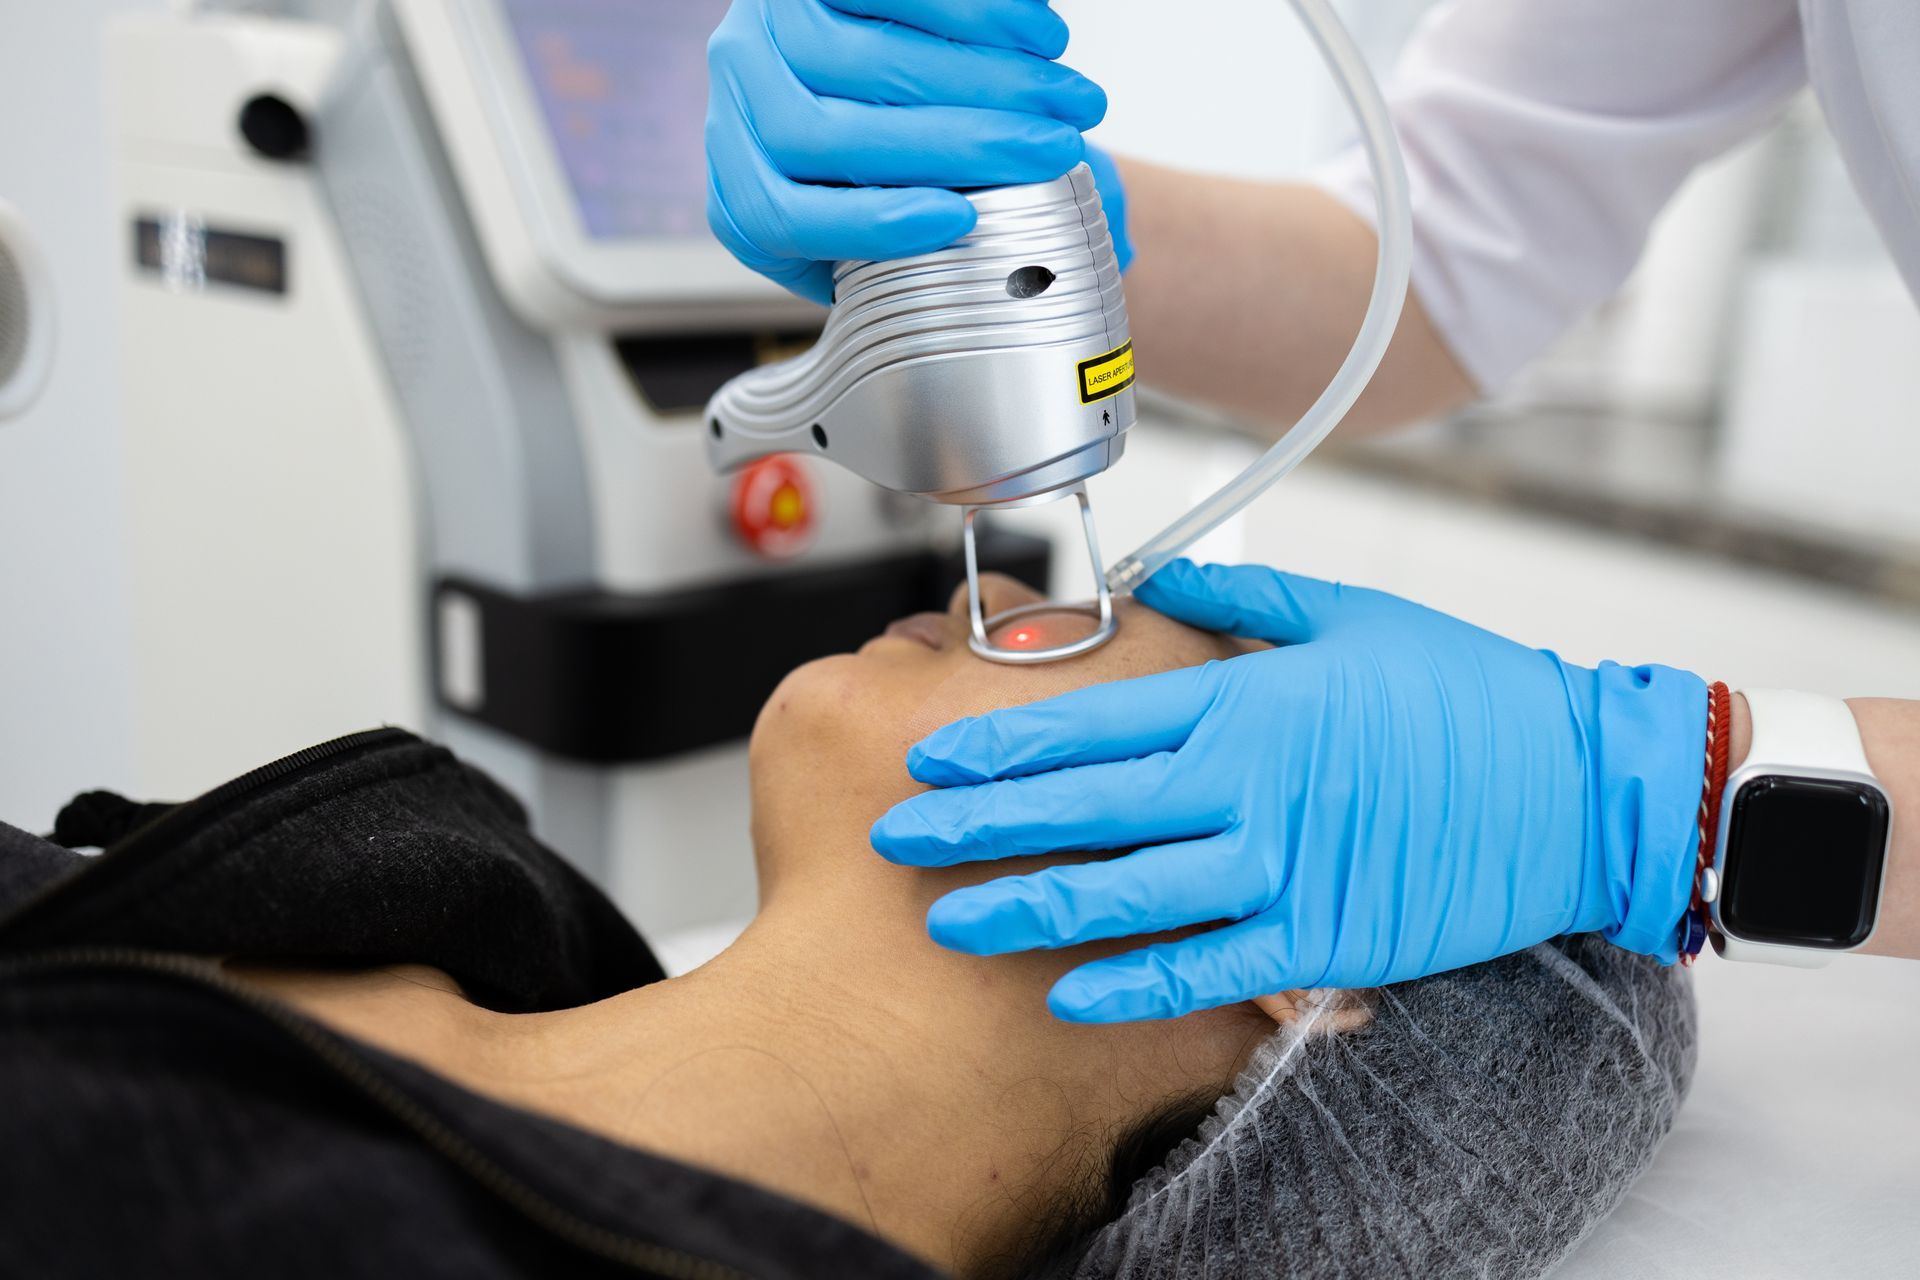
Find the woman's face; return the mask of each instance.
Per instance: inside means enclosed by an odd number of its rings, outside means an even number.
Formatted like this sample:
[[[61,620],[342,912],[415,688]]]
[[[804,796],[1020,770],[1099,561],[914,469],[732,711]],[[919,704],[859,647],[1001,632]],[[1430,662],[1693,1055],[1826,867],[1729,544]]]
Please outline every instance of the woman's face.
[[[966,594],[962,588],[944,613],[926,613],[899,620],[856,652],[816,661],[793,671],[764,706],[752,739],[756,841],[765,853],[789,824],[822,821],[831,813],[870,822],[891,805],[920,789],[905,773],[905,756],[910,744],[956,718],[1034,701],[1096,683],[1125,679],[1232,657],[1256,647],[1249,642],[1198,631],[1128,600],[1119,604],[1119,633],[1106,646],[1075,659],[1023,667],[986,662],[969,651]],[[1008,647],[1047,647],[1084,636],[1093,622],[1083,615],[1064,611],[1034,614],[1002,628],[991,638]],[[991,574],[983,582],[987,615],[1042,599],[1038,594],[1011,579]]]

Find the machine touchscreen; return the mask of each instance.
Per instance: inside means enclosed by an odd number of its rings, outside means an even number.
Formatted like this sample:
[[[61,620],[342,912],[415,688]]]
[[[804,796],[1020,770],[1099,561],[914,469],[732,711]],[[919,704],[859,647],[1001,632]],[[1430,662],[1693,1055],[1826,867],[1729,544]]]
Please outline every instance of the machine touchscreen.
[[[705,42],[726,11],[727,0],[500,0],[513,41],[522,60],[585,233],[597,240],[706,237],[703,126],[707,87]]]

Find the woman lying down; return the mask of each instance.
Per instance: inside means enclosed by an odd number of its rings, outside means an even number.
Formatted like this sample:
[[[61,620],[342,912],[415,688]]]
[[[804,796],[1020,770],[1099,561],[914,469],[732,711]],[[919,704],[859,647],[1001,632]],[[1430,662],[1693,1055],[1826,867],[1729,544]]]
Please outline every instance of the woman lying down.
[[[797,670],[762,710],[751,754],[761,912],[737,943],[697,971],[671,980],[605,899],[529,835],[518,806],[484,776],[399,730],[364,734],[288,758],[184,806],[163,810],[96,793],[69,806],[52,844],[0,827],[0,1270],[23,1275],[738,1276],[1522,1276],[1543,1273],[1624,1195],[1672,1122],[1693,1065],[1693,1006],[1680,973],[1584,937],[1376,993],[1294,993],[1160,1023],[1072,1026],[1045,1013],[1046,991],[1067,968],[1133,942],[980,960],[928,940],[925,909],[950,888],[1042,864],[909,872],[873,855],[866,834],[877,816],[914,789],[901,764],[908,744],[952,718],[1097,682],[1234,656],[1240,646],[1133,606],[1112,646],[1070,664],[1006,669],[971,657],[959,608],[900,622],[861,651]],[[657,849],[628,855],[697,859],[699,849]],[[993,609],[1025,597],[1002,580]],[[89,860],[60,845],[106,845]]]

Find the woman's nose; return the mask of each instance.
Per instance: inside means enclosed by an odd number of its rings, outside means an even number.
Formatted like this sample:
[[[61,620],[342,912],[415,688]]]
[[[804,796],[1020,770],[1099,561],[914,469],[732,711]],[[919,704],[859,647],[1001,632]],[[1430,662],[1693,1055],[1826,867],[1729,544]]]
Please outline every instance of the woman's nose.
[[[1001,573],[985,573],[980,578],[984,614],[989,617],[1008,609],[1040,601],[1045,598],[1043,594],[1015,579]],[[969,606],[966,584],[961,583],[950,598],[949,612],[958,618],[965,620]]]

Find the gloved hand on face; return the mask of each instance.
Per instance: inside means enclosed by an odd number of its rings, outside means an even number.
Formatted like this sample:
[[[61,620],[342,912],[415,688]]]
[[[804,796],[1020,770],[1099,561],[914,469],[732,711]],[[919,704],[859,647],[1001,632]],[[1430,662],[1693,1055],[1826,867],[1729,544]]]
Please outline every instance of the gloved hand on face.
[[[1670,960],[1690,890],[1704,762],[1706,688],[1696,675],[1659,666],[1582,668],[1396,597],[1256,568],[1202,567],[1176,561],[1138,591],[1140,601],[1190,625],[1271,642],[1274,649],[1070,694],[949,724],[911,749],[908,771],[934,789],[896,806],[873,827],[873,846],[892,861],[923,867],[1057,850],[1134,850],[1118,857],[997,880],[946,895],[928,913],[934,938],[964,952],[994,954],[1228,922],[1068,972],[1048,1001],[1059,1017],[1088,1022],[1167,1017],[1288,988],[1374,987],[1488,960],[1567,932],[1601,932],[1622,946]]]

